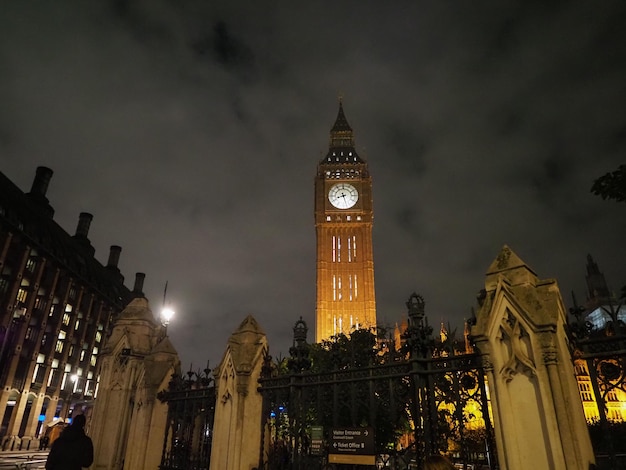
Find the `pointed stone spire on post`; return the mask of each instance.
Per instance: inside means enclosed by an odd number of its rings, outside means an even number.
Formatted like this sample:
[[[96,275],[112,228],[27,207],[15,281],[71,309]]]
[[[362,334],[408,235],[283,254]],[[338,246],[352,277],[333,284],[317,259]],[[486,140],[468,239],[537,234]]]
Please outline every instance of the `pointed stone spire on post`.
[[[557,283],[554,279],[541,280],[508,246],[504,246],[487,271],[484,289],[478,299],[479,307],[471,334],[476,346],[482,355],[490,390],[498,457],[501,468],[509,470],[540,469],[587,470],[595,460],[583,411],[565,331],[566,314]]]
[[[214,371],[216,387],[216,401],[210,469],[230,470],[251,469],[258,465],[259,453],[259,444],[261,440],[262,406],[262,397],[257,387],[268,349],[267,337],[253,316],[248,315],[229,339],[226,351],[220,364]]]

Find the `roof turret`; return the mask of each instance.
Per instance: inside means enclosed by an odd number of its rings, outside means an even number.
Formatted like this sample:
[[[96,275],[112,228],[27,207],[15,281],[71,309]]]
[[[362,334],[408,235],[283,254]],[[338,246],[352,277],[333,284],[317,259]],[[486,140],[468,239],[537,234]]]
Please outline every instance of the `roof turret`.
[[[354,147],[354,133],[345,116],[341,99],[339,102],[339,111],[335,122],[330,133],[330,148],[337,148]]]

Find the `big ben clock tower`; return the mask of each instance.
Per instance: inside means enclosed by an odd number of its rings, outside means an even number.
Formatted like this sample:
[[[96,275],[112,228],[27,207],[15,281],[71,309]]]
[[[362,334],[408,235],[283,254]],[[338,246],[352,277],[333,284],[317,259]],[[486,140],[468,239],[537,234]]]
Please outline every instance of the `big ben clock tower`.
[[[376,326],[376,315],[372,237],[373,210],[372,205],[372,183],[367,164],[357,153],[354,147],[354,134],[347,121],[340,100],[337,118],[331,130],[329,150],[326,156],[319,162],[315,182],[315,221],[317,241],[317,291],[316,314],[316,343],[340,333],[348,333],[355,328]]]

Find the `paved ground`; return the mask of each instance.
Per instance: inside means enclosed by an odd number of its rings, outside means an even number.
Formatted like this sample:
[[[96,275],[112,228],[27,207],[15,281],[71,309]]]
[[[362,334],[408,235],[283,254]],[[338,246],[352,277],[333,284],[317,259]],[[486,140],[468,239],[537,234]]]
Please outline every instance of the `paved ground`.
[[[45,466],[45,462],[48,452],[30,451],[6,451],[4,452],[0,451],[0,470],[17,469],[27,470],[43,469]]]

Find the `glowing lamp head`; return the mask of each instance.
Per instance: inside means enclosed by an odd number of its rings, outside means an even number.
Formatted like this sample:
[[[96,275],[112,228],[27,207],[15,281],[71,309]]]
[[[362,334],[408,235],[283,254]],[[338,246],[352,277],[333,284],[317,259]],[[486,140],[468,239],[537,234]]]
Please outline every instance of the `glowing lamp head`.
[[[163,325],[168,325],[175,313],[171,308],[166,307],[162,310],[161,315],[161,320]]]

